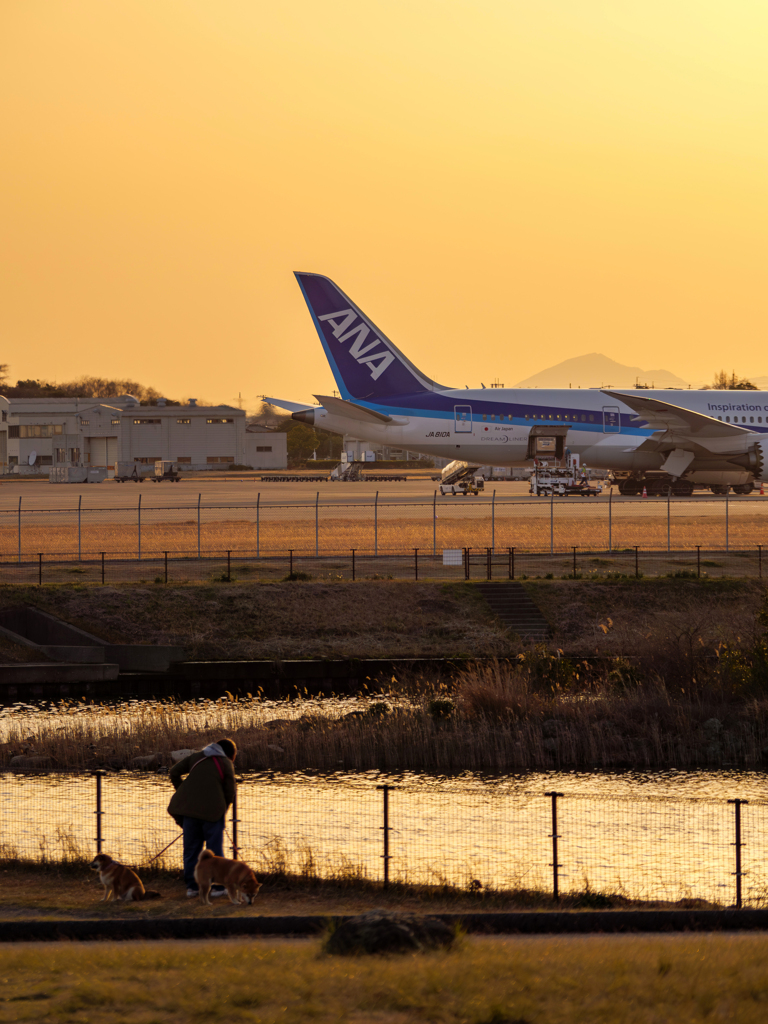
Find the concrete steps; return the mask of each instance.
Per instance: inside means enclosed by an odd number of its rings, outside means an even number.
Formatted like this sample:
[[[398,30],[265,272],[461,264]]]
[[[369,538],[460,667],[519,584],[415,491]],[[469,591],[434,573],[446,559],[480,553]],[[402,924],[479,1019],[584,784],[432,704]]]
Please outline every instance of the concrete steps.
[[[474,585],[494,613],[509,630],[525,639],[546,640],[550,632],[548,623],[521,583],[513,582],[479,582]]]

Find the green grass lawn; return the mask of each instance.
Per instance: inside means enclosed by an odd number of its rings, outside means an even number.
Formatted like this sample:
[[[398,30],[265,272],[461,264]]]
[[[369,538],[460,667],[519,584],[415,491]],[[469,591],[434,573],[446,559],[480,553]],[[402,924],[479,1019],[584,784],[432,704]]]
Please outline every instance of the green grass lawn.
[[[768,938],[762,935],[518,937],[463,940],[454,951],[402,957],[332,958],[322,953],[319,940],[222,940],[218,941],[12,945],[4,947],[0,975],[0,1021],[56,1021],[83,1024],[180,1024],[188,1022],[348,1022],[352,1024],[402,1024],[422,1021],[443,1024],[562,1024],[610,1022],[650,1024],[714,1021],[763,1022],[768,1018]]]

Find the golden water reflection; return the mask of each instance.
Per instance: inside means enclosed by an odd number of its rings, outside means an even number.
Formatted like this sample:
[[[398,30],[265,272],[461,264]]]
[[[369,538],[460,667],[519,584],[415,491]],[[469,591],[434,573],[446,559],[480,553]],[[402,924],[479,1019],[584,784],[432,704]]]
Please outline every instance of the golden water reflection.
[[[560,891],[620,892],[629,897],[674,900],[691,896],[730,906],[735,899],[734,808],[728,799],[750,800],[741,809],[745,903],[762,906],[768,895],[766,870],[768,810],[763,772],[717,771],[703,772],[615,773],[555,772],[491,778],[470,774],[451,779],[421,775],[247,773],[239,787],[238,826],[240,855],[260,872],[279,869],[328,877],[355,874],[378,880],[383,877],[383,791],[375,787],[389,784],[390,879],[413,882],[489,888],[529,888],[552,891],[552,801],[545,792],[563,793],[557,800]],[[96,779],[88,774],[20,775],[5,772],[0,787],[4,821],[15,823],[8,842],[21,855],[35,858],[94,852],[96,832]],[[103,851],[129,863],[142,865],[180,834],[165,809],[172,790],[167,776],[115,772],[103,777]],[[181,842],[177,842],[163,858],[167,867],[181,868]],[[232,824],[228,821],[226,843],[232,847]]]

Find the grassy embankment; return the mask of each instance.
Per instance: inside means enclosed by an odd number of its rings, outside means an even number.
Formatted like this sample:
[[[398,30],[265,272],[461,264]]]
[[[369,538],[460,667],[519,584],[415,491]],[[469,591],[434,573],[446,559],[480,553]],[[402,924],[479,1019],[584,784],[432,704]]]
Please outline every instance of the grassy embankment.
[[[156,919],[243,915],[342,915],[368,912],[372,906],[403,913],[480,913],[484,912],[616,909],[715,909],[715,905],[701,899],[687,898],[677,901],[633,900],[620,893],[600,893],[585,886],[583,890],[563,894],[557,903],[547,891],[528,889],[470,889],[444,884],[422,885],[394,882],[387,888],[354,872],[327,878],[311,873],[287,873],[276,863],[254,866],[262,885],[256,904],[235,908],[226,897],[209,907],[187,897],[180,871],[135,866],[147,889],[159,890],[162,898],[135,903],[101,902],[103,890],[96,875],[87,868],[91,857],[82,856],[64,861],[29,861],[0,858],[0,921],[138,917]]]
[[[501,939],[465,939],[453,951],[401,957],[332,958],[322,953],[320,940],[277,940],[20,945],[5,949],[0,1021],[69,1021],[182,1024],[191,1021],[225,1020],[233,1022],[348,1022],[352,1024],[404,1024],[424,1021],[445,1024],[572,1024],[577,1021],[630,1024],[693,1023],[729,1019],[744,1024],[763,1024],[768,996],[765,963],[768,940],[761,935],[689,935],[669,936],[512,937]]]
[[[438,689],[421,679],[394,680],[390,697],[361,717],[338,719],[317,706],[310,715],[269,725],[258,695],[204,704],[144,704],[131,709],[65,707],[62,714],[6,718],[5,759],[24,750],[52,757],[60,767],[129,766],[134,755],[157,752],[169,763],[170,750],[201,746],[214,731],[232,734],[241,750],[238,766],[246,769],[358,769],[504,772],[531,768],[759,765],[768,742],[768,652],[763,587],[746,581],[641,581],[633,582],[533,582],[528,586],[554,626],[550,648],[531,649],[495,624],[471,587],[418,584],[297,585],[150,590],[135,588],[25,591],[37,603],[112,640],[180,643],[199,657],[243,657],[370,654],[407,656],[428,653],[505,656],[512,662],[459,671],[451,684]],[[12,600],[11,587],[0,592],[3,601]]]

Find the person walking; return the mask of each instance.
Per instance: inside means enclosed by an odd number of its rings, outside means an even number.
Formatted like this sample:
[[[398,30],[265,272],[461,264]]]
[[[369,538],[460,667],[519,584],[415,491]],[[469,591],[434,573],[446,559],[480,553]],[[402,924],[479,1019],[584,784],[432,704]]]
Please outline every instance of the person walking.
[[[234,761],[238,750],[233,740],[225,738],[210,744],[203,749],[192,753],[175,764],[168,772],[175,791],[168,806],[168,811],[183,830],[183,846],[184,880],[187,886],[187,896],[191,898],[199,895],[198,885],[194,875],[195,866],[204,845],[218,856],[223,856],[223,839],[226,814],[235,797]],[[211,896],[221,896],[227,890],[222,886],[213,886]]]

